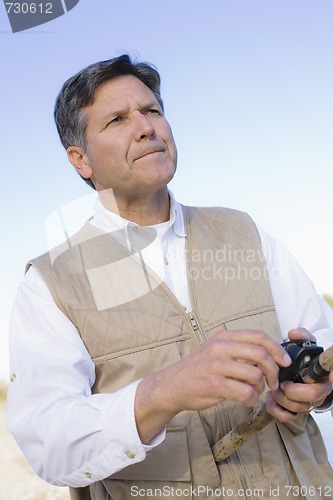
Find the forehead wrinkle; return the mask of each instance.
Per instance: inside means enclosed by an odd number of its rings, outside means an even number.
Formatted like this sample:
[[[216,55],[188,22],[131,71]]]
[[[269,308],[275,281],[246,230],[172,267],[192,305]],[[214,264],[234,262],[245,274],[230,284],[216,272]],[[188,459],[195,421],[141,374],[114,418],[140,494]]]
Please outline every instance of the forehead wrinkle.
[[[100,102],[101,105],[109,105],[115,108],[110,111],[111,113],[121,114],[126,112],[132,108],[137,108],[141,110],[149,108],[157,104],[160,107],[158,102],[154,95],[150,96],[145,95],[129,89],[129,91],[117,96],[112,96],[106,95]]]
[[[104,118],[108,118],[118,116],[123,116],[128,114],[131,109],[131,105],[130,104],[126,104],[126,105],[119,107],[109,111],[107,109],[103,117]],[[159,109],[160,107],[158,102],[155,98],[154,100],[145,100],[141,105],[138,101],[136,108],[137,107],[140,112],[146,111],[150,109],[152,107],[158,105]]]
[[[104,82],[96,91],[94,100],[92,104],[87,106],[82,110],[89,122],[101,119],[104,120],[111,116],[126,115],[132,109],[138,108],[141,112],[150,108],[152,105],[157,106],[162,109],[153,91],[137,78],[131,75],[127,76]],[[89,111],[93,112],[94,118],[90,115]],[[122,80],[121,84],[119,86],[119,80]]]

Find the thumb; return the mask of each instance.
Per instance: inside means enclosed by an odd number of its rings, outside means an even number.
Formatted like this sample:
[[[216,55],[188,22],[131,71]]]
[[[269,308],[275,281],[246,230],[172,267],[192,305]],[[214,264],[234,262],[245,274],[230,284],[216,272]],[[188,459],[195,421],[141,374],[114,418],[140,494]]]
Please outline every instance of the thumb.
[[[288,333],[288,338],[291,340],[307,340],[316,341],[316,339],[309,331],[304,328],[300,327],[300,328],[290,330]]]

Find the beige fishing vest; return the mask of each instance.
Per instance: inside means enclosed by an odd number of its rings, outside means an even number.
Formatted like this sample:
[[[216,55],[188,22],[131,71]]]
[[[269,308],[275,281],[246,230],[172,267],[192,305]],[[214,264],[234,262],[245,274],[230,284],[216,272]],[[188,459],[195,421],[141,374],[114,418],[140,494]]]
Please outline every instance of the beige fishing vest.
[[[96,380],[93,393],[112,392],[155,371],[160,370],[189,354],[218,330],[262,329],[280,343],[287,333],[279,330],[266,269],[256,227],[246,214],[227,209],[183,207],[187,238],[186,254],[188,281],[193,311],[190,316],[164,283],[143,264],[140,251],[155,237],[152,228],[133,228],[132,253],[121,243],[122,234],[103,234],[89,223],[67,243],[31,263],[41,269],[57,304],[77,328],[96,366]],[[88,488],[71,489],[71,498],[84,500],[91,497],[95,500],[170,497],[199,499],[228,498],[252,499],[291,498],[320,499],[333,485],[333,476],[319,432],[311,416],[303,415],[288,425],[271,423],[226,460],[216,463],[210,449],[218,440],[253,410],[238,403],[228,401],[202,412],[183,411],[168,423],[165,441],[148,453],[144,461],[133,465]]]

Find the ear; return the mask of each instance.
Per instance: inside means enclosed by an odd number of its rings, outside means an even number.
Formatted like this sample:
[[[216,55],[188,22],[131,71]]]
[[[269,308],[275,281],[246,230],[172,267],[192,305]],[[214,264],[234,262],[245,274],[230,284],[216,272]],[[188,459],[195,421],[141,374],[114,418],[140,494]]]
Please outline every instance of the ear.
[[[89,161],[85,152],[81,147],[74,146],[70,146],[67,150],[67,155],[70,162],[81,176],[87,179],[92,177],[93,172],[90,166]]]

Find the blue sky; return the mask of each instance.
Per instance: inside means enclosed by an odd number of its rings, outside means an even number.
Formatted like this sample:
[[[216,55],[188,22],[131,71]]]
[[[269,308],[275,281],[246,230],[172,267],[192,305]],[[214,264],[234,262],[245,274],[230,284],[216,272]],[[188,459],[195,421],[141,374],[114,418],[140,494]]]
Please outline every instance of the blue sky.
[[[27,260],[46,250],[45,223],[53,211],[92,192],[70,167],[57,136],[52,117],[54,100],[64,80],[88,64],[126,52],[155,64],[162,75],[162,92],[167,116],[173,128],[179,151],[178,171],[171,187],[177,198],[184,203],[199,205],[223,205],[245,210],[262,226],[286,244],[305,268],[320,293],[333,294],[333,239],[332,235],[333,145],[333,65],[333,2],[329,0],[140,0],[80,0],[77,6],[65,15],[39,27],[12,34],[4,5],[0,4],[1,84],[1,158],[2,172],[1,197],[3,236],[1,251],[1,269],[0,313],[1,317],[0,378],[7,378],[7,334],[10,309]]]

